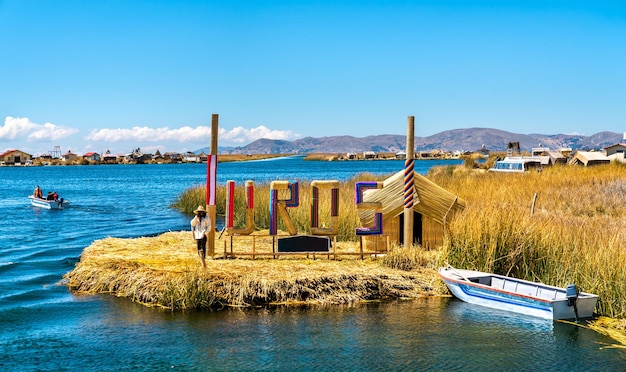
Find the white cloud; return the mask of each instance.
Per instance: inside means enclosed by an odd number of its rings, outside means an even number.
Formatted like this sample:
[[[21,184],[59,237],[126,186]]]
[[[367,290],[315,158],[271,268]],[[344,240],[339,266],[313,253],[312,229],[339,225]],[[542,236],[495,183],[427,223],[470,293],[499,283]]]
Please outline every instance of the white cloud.
[[[5,119],[4,125],[0,127],[0,139],[13,140],[27,139],[29,141],[40,141],[57,140],[68,137],[78,132],[78,130],[74,128],[59,126],[51,123],[39,124],[31,122],[28,118],[16,118],[8,116]]]
[[[93,129],[84,139],[94,141],[112,142],[131,141],[161,142],[159,141],[176,141],[180,143],[191,142],[205,142],[210,140],[211,132],[211,128],[207,126],[200,126],[193,128],[188,126],[184,126],[180,128],[171,129],[167,127],[159,128],[151,128],[145,127],[134,127],[130,129],[116,128],[118,129]],[[271,130],[264,126],[248,129],[241,127],[236,127],[231,130],[219,129],[219,141],[224,142],[238,144],[248,143],[261,138],[289,140],[300,136],[290,131],[285,131]]]
[[[272,130],[264,126],[259,126],[255,128],[248,129],[238,126],[229,131],[224,130],[220,130],[219,139],[230,143],[241,144],[246,144],[262,138],[284,140],[291,140],[299,137],[300,135],[289,130],[286,131]]]

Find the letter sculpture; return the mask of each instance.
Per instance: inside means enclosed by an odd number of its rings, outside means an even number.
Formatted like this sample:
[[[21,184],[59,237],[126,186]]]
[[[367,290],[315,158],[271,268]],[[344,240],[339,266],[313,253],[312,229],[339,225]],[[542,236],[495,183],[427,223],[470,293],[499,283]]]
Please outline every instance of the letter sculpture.
[[[356,229],[356,235],[380,235],[383,233],[382,212],[382,203],[378,202],[363,202],[363,192],[368,189],[381,189],[384,185],[380,182],[357,182],[355,185],[355,200],[357,209],[371,209],[375,211],[374,220],[374,225],[371,227],[360,227]]]
[[[278,213],[281,216],[290,235],[296,235],[297,231],[286,208],[289,207],[297,207],[299,204],[299,189],[297,181],[272,181],[270,184],[270,201],[269,205],[270,213],[270,222],[269,235],[276,235],[277,233]],[[279,190],[290,190],[290,199],[279,199]]]
[[[339,189],[339,182],[335,180],[321,181],[316,180],[311,183],[312,198],[311,213],[311,235],[337,235],[339,223],[338,219]],[[330,226],[329,228],[319,227],[319,201],[320,203],[319,193],[320,189],[331,189]]]
[[[254,229],[254,182],[250,180],[245,182],[246,214],[246,228],[234,228],[234,210],[235,188],[235,182],[232,180],[228,180],[226,186],[226,216],[225,220],[226,224],[226,230],[228,235],[232,235],[236,234],[243,235],[249,235]]]

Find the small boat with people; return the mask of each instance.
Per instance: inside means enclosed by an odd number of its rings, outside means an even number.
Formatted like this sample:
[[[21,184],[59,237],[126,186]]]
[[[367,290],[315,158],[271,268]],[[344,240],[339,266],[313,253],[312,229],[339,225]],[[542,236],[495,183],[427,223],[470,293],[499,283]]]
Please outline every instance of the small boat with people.
[[[546,319],[557,320],[591,318],[599,297],[594,294],[579,291],[575,284],[571,284],[564,288],[557,287],[495,274],[469,270],[455,269],[452,265],[438,270],[440,276],[452,294],[459,299],[468,303],[527,315]]]
[[[45,198],[41,189],[38,185],[34,191],[33,195],[28,196],[32,206],[47,209],[62,209],[69,204],[69,200],[63,200],[65,199],[60,197],[56,191],[48,192]]]

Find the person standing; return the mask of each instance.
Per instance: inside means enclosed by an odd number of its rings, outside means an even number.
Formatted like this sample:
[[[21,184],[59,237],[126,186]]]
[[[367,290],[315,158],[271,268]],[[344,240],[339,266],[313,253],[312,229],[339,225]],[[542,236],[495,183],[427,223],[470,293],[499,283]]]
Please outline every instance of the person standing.
[[[206,212],[203,206],[199,206],[194,212],[195,216],[191,221],[191,229],[193,237],[197,241],[197,246],[198,254],[201,260],[203,268],[206,268],[206,253],[207,237],[211,225],[209,217],[206,214]]]

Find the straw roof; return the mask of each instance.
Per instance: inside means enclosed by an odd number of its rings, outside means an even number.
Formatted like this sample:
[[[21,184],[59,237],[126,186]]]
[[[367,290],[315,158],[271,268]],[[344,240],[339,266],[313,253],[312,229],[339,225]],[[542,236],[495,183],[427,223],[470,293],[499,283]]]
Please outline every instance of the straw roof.
[[[465,201],[452,193],[442,188],[418,173],[414,173],[414,203],[413,210],[438,222],[444,224],[448,216],[465,207]],[[404,196],[404,171],[400,171],[383,181],[383,187],[380,189],[372,189],[364,191],[363,196],[363,202],[380,202],[382,205],[383,223],[400,215],[404,210],[403,200]],[[364,225],[369,226],[374,223],[374,211],[370,209],[362,209],[358,210],[360,220]]]
[[[586,166],[598,164],[610,163],[610,159],[605,155],[599,152],[585,151],[577,151],[570,162],[572,164],[581,164]]]

